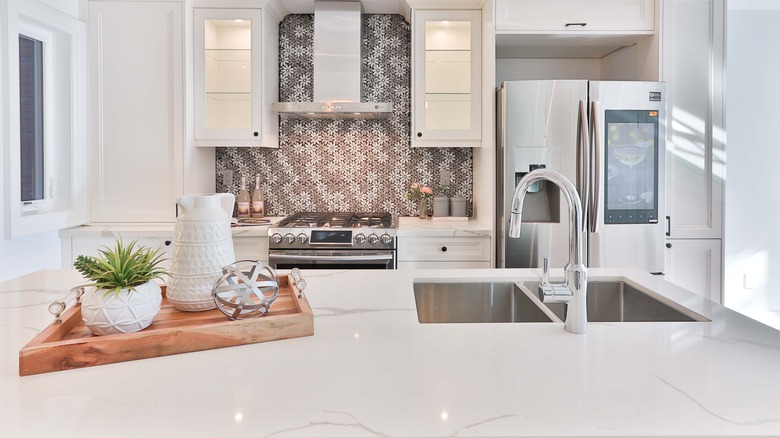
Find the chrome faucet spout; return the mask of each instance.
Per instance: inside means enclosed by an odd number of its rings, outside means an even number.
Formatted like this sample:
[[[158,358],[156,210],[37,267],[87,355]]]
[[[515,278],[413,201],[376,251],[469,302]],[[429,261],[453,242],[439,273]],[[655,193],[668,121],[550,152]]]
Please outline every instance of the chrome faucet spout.
[[[587,270],[584,263],[583,244],[583,215],[580,197],[572,182],[562,174],[554,170],[544,168],[533,170],[521,179],[514,191],[510,213],[510,219],[508,235],[513,238],[520,237],[522,210],[525,197],[530,186],[541,180],[550,181],[560,188],[569,207],[569,259],[565,269],[565,278],[563,284],[549,284],[551,293],[542,295],[545,301],[563,301],[567,303],[566,310],[565,327],[567,331],[574,333],[585,333],[587,329]],[[557,292],[563,288],[568,289],[569,293],[564,296]]]

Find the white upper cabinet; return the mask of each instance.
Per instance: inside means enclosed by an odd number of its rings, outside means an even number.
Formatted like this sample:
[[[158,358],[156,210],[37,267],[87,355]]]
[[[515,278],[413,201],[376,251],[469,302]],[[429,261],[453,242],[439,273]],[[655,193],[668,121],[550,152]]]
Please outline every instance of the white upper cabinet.
[[[413,48],[412,147],[481,147],[481,18],[479,10],[413,10],[412,44]]]
[[[668,83],[669,104],[668,113],[667,181],[668,193],[667,214],[670,218],[670,238],[707,239],[723,237],[723,195],[725,176],[725,160],[723,70],[716,67],[723,64],[724,50],[722,21],[723,2],[719,0],[675,0],[665,3],[663,62],[663,80]]]
[[[655,28],[655,0],[496,0],[495,6],[496,22],[496,52],[498,57],[529,58],[600,58],[621,47],[632,45],[653,35]]]
[[[177,196],[183,193],[184,115],[183,13],[181,4],[173,2],[99,2],[89,3],[91,76],[91,142],[90,149],[92,202],[91,203],[91,222],[169,222],[175,220],[176,212],[175,203]]]
[[[578,31],[582,32],[595,31],[622,31],[637,32],[654,30],[654,0],[496,0],[496,32],[526,31],[567,32]]]
[[[195,142],[197,146],[245,146],[278,147],[278,116],[270,110],[270,104],[278,98],[278,23],[265,9],[219,9],[195,8],[194,13],[194,106]]]

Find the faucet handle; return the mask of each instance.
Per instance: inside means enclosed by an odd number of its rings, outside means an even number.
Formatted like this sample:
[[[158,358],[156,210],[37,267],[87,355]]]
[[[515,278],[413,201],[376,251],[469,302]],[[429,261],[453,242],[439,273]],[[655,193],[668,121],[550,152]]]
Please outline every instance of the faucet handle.
[[[573,293],[566,283],[559,283],[551,284],[549,281],[549,258],[545,257],[543,260],[543,268],[541,282],[538,289],[539,298],[544,302],[567,302],[572,298]]]

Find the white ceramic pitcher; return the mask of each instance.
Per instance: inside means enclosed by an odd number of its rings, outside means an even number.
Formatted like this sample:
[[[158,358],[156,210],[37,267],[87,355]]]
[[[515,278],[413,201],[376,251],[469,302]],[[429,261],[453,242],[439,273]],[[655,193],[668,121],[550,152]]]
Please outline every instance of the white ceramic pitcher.
[[[235,256],[230,225],[235,196],[228,193],[181,195],[177,200],[180,210],[175,226],[171,279],[168,282],[166,295],[168,300],[175,308],[185,311],[200,311],[212,309],[216,307],[211,294],[215,281],[221,276],[223,267],[235,262]]]

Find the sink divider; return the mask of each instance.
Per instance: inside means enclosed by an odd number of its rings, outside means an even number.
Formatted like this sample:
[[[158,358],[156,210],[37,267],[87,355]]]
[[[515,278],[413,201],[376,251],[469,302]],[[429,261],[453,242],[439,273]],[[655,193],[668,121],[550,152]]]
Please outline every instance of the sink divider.
[[[563,321],[539,299],[537,295],[528,289],[524,283],[525,282],[515,282],[515,284],[523,293],[527,295],[532,302],[548,317],[555,323],[563,323]]]

